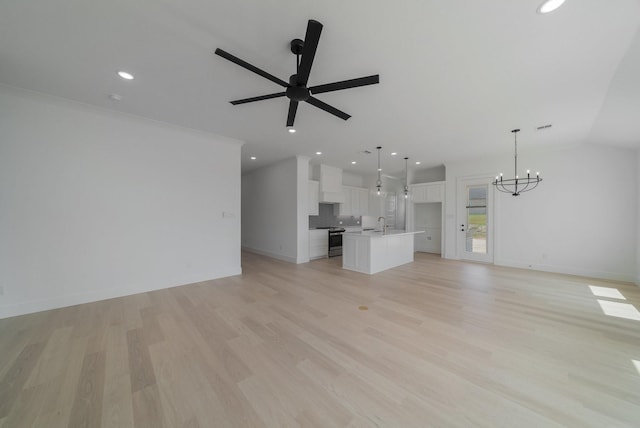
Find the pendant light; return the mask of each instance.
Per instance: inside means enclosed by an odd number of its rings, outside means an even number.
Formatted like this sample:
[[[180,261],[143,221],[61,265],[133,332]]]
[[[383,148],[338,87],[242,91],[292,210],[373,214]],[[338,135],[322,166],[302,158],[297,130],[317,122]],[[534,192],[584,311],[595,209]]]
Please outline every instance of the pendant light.
[[[404,158],[405,162],[405,178],[404,195],[405,199],[408,198],[409,189],[408,186],[408,157],[406,157]]]
[[[536,172],[536,176],[532,177],[529,170],[526,171],[527,175],[526,178],[519,178],[517,170],[517,134],[521,129],[515,129],[511,131],[514,135],[515,153],[514,160],[515,158],[515,165],[514,172],[515,178],[511,179],[504,179],[502,173],[498,176],[496,176],[495,180],[492,184],[500,191],[505,193],[509,193],[513,196],[519,196],[521,193],[532,190],[543,180],[539,177],[539,172]]]
[[[378,158],[377,177],[377,181],[376,185],[377,189],[377,195],[380,196],[381,194],[382,183],[381,180],[381,172],[382,170],[380,164],[380,151],[382,147],[378,146],[376,148],[378,152]]]

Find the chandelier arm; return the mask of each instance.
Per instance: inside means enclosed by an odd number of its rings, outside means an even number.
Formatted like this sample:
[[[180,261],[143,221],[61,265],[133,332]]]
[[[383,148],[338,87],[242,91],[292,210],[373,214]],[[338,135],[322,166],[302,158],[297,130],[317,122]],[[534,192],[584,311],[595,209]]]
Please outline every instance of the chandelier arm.
[[[536,184],[532,185],[534,186],[527,189],[528,190],[523,190],[523,192],[525,191],[529,191],[535,189],[538,185],[541,180],[542,182],[542,179],[540,179],[538,180],[533,181],[531,182]]]
[[[496,184],[496,188],[501,192],[506,193],[512,193],[512,191],[507,188],[504,184],[504,183],[497,182]]]
[[[494,186],[495,184],[497,190],[504,193],[512,193],[512,191],[508,189],[503,181],[499,181],[497,179],[494,183]]]

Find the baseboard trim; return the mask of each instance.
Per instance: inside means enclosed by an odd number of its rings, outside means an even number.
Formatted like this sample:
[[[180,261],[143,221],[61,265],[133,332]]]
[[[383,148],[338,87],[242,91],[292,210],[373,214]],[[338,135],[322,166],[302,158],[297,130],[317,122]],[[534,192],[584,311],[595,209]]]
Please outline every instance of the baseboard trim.
[[[241,250],[245,251],[260,255],[295,264],[299,264],[295,257],[291,257],[284,255],[271,252],[250,247],[243,246]]]
[[[517,268],[547,272],[564,274],[615,281],[624,282],[629,282],[633,283],[637,281],[636,276],[622,274],[615,272],[611,272],[585,269],[576,267],[536,264],[510,260],[495,260],[494,263],[497,266],[513,267]]]
[[[105,300],[169,288],[193,284],[242,274],[242,268],[239,266],[221,272],[217,272],[213,277],[209,276],[201,278],[197,277],[187,279],[187,283],[183,282],[176,284],[164,284],[158,287],[150,287],[132,286],[82,293],[78,293],[50,298],[7,305],[0,305],[0,319],[29,314],[38,312]]]

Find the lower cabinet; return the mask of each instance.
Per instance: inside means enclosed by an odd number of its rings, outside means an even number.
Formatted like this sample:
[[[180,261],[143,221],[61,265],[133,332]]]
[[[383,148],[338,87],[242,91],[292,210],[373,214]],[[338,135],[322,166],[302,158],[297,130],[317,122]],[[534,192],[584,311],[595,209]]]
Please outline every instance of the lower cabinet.
[[[324,229],[319,229],[315,230],[309,230],[309,260],[316,259],[326,257],[328,256],[328,230]]]

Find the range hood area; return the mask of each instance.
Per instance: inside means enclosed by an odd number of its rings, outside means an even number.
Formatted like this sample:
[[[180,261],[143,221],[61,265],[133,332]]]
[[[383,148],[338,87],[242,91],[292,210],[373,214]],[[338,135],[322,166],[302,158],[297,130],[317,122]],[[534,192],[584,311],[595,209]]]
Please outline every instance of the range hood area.
[[[345,196],[342,190],[342,169],[325,165],[319,165],[320,175],[320,182],[319,203],[345,203]]]

